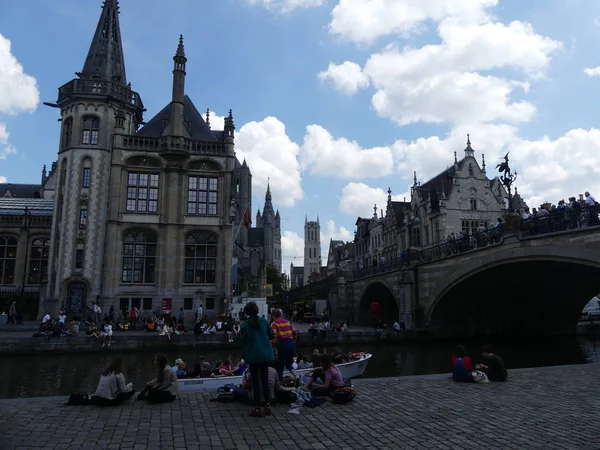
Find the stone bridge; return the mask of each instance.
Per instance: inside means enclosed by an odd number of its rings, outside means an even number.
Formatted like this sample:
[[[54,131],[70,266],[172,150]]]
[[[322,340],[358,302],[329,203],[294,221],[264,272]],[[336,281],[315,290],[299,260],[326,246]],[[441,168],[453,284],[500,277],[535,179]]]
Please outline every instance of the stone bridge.
[[[370,312],[371,302],[378,301],[381,306],[380,318],[388,323],[399,317],[410,328],[425,328],[438,337],[455,337],[535,335],[561,334],[574,332],[582,309],[589,300],[600,291],[600,225],[521,238],[518,234],[505,235],[490,245],[428,262],[420,261],[381,273],[375,273],[360,279],[348,280],[333,287],[329,297],[332,310],[340,315],[352,317],[356,323],[371,323],[373,318]]]

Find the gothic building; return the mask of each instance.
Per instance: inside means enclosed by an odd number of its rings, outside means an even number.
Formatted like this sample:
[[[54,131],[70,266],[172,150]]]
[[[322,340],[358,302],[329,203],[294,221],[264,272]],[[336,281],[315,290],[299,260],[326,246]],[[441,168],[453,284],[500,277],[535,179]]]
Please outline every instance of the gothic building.
[[[392,192],[389,188],[385,214],[378,215],[375,205],[373,218],[357,218],[354,246],[355,250],[355,269],[360,269],[377,264],[383,261],[399,257],[401,252],[409,247],[425,247],[442,244],[450,234],[471,234],[486,229],[507,213],[508,195],[498,177],[488,178],[484,154],[480,166],[468,136],[463,158],[459,160],[455,151],[453,164],[436,176],[424,183],[419,183],[415,172],[410,200],[392,201]],[[518,208],[527,207],[521,198],[517,193],[513,198],[513,207]]]
[[[223,310],[226,299],[231,295],[233,241],[251,247],[253,229],[249,229],[251,204],[251,174],[245,160],[241,165],[234,153],[235,126],[231,110],[218,131],[212,128],[208,112],[205,120],[185,92],[187,58],[181,36],[173,60],[173,84],[163,90],[172,90],[172,101],[146,123],[143,118],[145,109],[140,95],[133,90],[126,77],[117,0],[105,0],[86,60],[77,77],[59,88],[57,102],[51,105],[60,110],[61,134],[57,160],[48,174],[44,168],[40,185],[0,185],[0,249],[3,253],[0,277],[0,292],[39,292],[40,311],[54,311],[64,307],[69,313],[82,313],[91,302],[98,301],[104,309],[137,306],[140,310],[184,308],[190,310],[202,302],[209,315]],[[278,213],[268,219],[274,228],[268,243],[274,264],[281,264],[279,217]]]
[[[256,215],[256,227],[247,227],[238,237],[234,251],[234,256],[238,262],[236,278],[237,289],[240,293],[252,291],[254,296],[261,297],[265,296],[264,287],[266,283],[266,269],[270,266],[274,267],[280,274],[282,270],[281,227],[281,220],[279,210],[275,211],[273,207],[270,185],[268,183],[262,215],[259,209]],[[246,225],[249,225],[251,205],[249,201],[247,212]]]

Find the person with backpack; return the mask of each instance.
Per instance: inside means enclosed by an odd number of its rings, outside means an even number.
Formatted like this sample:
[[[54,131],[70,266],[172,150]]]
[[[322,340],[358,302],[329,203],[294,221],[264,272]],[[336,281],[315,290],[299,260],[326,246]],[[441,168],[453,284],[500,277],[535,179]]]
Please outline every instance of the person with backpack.
[[[452,377],[453,381],[458,382],[474,382],[472,374],[473,368],[473,364],[471,358],[467,354],[466,350],[462,345],[458,345],[455,350],[455,354],[452,358]]]
[[[263,318],[259,317],[259,310],[256,302],[248,302],[244,308],[244,312],[248,319],[242,323],[240,334],[243,344],[243,357],[249,367],[255,406],[249,414],[255,417],[263,417],[271,414],[271,396],[269,380],[269,365],[274,359],[274,353],[271,341],[274,337],[273,332],[267,321]]]

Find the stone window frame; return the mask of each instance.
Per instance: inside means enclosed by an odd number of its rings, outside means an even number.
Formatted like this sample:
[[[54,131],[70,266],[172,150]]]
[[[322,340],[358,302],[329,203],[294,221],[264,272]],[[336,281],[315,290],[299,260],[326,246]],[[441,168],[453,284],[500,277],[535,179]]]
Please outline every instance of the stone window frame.
[[[73,130],[73,117],[69,117],[63,121],[63,147],[66,147],[65,148],[70,146],[72,142]]]
[[[199,175],[188,175],[187,205],[187,215],[214,216],[218,216],[219,182],[219,177]]]
[[[78,228],[81,230],[86,230],[88,225],[88,211],[87,206],[82,206],[79,211],[79,215]]]
[[[156,172],[138,171],[127,171],[126,212],[148,214],[158,214],[158,206],[160,183],[160,173]]]
[[[84,167],[82,171],[82,182],[81,186],[84,188],[90,188],[91,180],[91,167]]]
[[[50,245],[50,236],[34,237],[29,245],[28,272],[28,284],[32,284],[35,285],[44,283],[48,281],[48,269]]]
[[[0,284],[5,285],[14,285],[18,246],[18,241],[16,237],[3,235],[5,236],[0,236]]]
[[[184,284],[205,285],[212,285],[216,284],[217,276],[217,270],[218,236],[214,233],[206,231],[194,231],[187,234],[185,238],[184,261]]]
[[[98,145],[99,139],[100,119],[96,116],[88,115],[83,117],[82,123],[81,142],[84,145]]]
[[[143,229],[132,229],[125,232],[123,236],[122,254],[121,263],[121,284],[156,284],[156,277],[158,245],[158,235],[155,231]]]
[[[75,269],[83,269],[84,267],[85,252],[83,248],[78,248],[77,250],[76,248],[75,263]]]

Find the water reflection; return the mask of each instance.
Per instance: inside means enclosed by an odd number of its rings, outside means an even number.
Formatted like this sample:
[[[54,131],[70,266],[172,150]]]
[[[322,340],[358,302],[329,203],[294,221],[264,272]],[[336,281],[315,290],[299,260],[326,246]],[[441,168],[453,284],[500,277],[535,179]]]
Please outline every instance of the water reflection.
[[[125,360],[124,372],[127,380],[133,382],[138,388],[153,377],[153,353],[141,352],[118,354],[103,353],[80,355],[58,355],[3,358],[0,362],[0,398],[53,396],[64,395],[79,391],[94,392],[101,370],[117,355]],[[364,377],[406,376],[449,372],[450,357],[457,343],[449,342],[434,343],[369,345],[340,347],[345,351],[368,351],[374,355]],[[491,342],[495,352],[503,357],[508,368],[520,368],[583,363],[587,361],[600,361],[600,345],[593,340],[581,338],[551,339],[508,342]],[[237,361],[241,356],[241,352],[217,351],[172,351],[167,354],[171,361],[179,357],[192,364],[202,356],[212,361],[227,358]],[[478,361],[480,348],[483,342],[469,342],[464,345],[471,356]],[[309,352],[313,349],[302,349]]]

